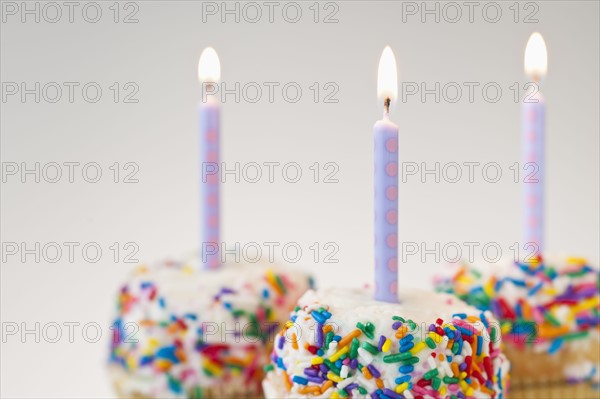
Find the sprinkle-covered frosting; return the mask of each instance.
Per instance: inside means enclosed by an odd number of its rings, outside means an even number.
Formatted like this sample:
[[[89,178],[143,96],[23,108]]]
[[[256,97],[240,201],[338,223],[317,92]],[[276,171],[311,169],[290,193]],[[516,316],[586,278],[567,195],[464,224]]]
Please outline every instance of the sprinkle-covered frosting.
[[[385,303],[373,300],[371,291],[346,289],[309,291],[303,296],[288,322],[276,337],[264,389],[267,398],[296,398],[303,397],[336,398],[410,399],[423,398],[502,398],[508,381],[508,362],[500,350],[500,338],[499,326],[488,311],[481,312],[446,294],[407,290],[399,293],[400,304]]]
[[[437,278],[436,285],[438,290],[453,293],[466,302],[482,310],[490,310],[501,322],[504,341],[518,347],[532,347],[539,351],[546,351],[551,354],[559,351],[567,342],[585,339],[598,330],[600,323],[599,273],[597,269],[591,268],[583,258],[569,258],[563,262],[547,262],[538,257],[529,262],[513,262],[508,267],[490,266],[487,277],[470,265],[461,264],[448,278]]]
[[[155,267],[140,266],[129,281],[120,291],[117,302],[118,316],[115,321],[114,339],[112,340],[110,361],[114,379],[121,394],[149,397],[204,397],[210,392],[228,392],[240,395],[259,392],[264,366],[268,361],[267,349],[298,298],[312,285],[312,280],[304,273],[290,269],[257,264],[247,265],[226,265],[216,271],[203,271],[196,265],[177,262],[166,262]]]

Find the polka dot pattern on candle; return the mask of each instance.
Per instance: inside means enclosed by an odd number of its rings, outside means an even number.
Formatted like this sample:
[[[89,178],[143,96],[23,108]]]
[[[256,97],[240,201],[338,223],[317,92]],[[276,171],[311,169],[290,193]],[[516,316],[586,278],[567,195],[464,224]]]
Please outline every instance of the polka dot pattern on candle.
[[[380,266],[375,268],[376,291],[375,296],[378,300],[389,302],[397,302],[397,277],[398,203],[398,127],[385,117],[376,123],[374,129],[374,142],[375,160],[374,164],[375,184],[375,264]],[[394,267],[385,267],[391,263],[395,264]]]
[[[544,237],[544,153],[545,105],[540,95],[536,102],[530,101],[524,101],[522,105],[522,165],[520,165],[520,181],[523,187],[522,202],[523,206],[522,225],[522,236],[521,248],[533,242],[539,254],[543,251]]]
[[[219,142],[220,116],[217,104],[209,103],[202,103],[199,109],[200,139],[200,158],[201,178],[200,201],[201,211],[200,230],[201,241],[200,250],[204,252],[203,257],[206,261],[202,267],[213,269],[220,266],[220,254],[218,250],[220,237],[219,177]]]

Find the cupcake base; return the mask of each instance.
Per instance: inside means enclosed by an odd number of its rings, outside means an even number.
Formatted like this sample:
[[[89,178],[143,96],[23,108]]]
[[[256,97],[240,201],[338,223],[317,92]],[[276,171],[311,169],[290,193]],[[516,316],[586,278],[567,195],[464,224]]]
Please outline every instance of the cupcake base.
[[[568,386],[579,384],[566,384],[569,380],[584,381],[583,385],[591,385],[591,378],[590,371],[593,367],[600,368],[600,341],[597,336],[591,336],[583,341],[572,341],[553,354],[536,351],[529,347],[519,348],[510,342],[511,338],[507,338],[504,353],[511,361],[511,388],[522,387],[557,385],[564,384]],[[600,390],[595,397],[600,399]]]
[[[263,397],[261,384],[257,382],[250,386],[233,382],[229,384],[217,385],[210,387],[195,387],[186,392],[179,395],[172,394],[172,396],[162,397],[160,399],[175,398],[206,399],[235,399],[239,398],[244,399],[262,399]],[[146,388],[151,384],[149,380],[154,379],[153,377],[143,378],[137,375],[135,376],[128,373],[120,367],[112,366],[109,369],[114,386],[115,391],[120,399],[153,399],[157,396]]]
[[[508,395],[508,399],[591,399],[596,399],[600,398],[600,390],[599,390],[588,383],[580,383],[576,384],[549,384],[534,386],[511,386]]]

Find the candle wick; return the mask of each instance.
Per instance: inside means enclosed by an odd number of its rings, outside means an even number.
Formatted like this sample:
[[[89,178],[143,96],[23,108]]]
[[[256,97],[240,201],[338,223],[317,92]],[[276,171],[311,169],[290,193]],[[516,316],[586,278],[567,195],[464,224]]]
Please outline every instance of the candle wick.
[[[531,79],[534,84],[539,87],[541,79],[541,74],[535,73],[531,75]]]
[[[384,111],[386,115],[387,113],[388,115],[390,106],[391,102],[391,99],[388,97],[387,96],[384,102]]]

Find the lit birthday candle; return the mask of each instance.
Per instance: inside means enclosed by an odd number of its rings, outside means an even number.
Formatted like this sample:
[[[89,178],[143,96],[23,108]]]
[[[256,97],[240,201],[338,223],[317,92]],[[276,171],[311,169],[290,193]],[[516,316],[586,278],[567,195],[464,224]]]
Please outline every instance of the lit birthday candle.
[[[387,46],[381,55],[378,71],[378,97],[383,103],[384,107],[383,118],[374,124],[374,150],[375,200],[374,204],[375,212],[375,273],[376,299],[388,302],[398,302],[397,292],[398,238],[398,130],[398,126],[389,120],[390,104],[397,99],[397,71],[395,58],[391,49]]]
[[[208,47],[203,52],[199,60],[198,71],[199,79],[203,86],[203,98],[199,106],[199,129],[201,173],[201,219],[200,223],[201,229],[200,233],[201,241],[201,260],[205,268],[212,269],[220,267],[219,238],[220,234],[219,195],[219,146],[220,124],[220,109],[217,99],[212,95],[205,94],[215,92],[213,85],[217,84],[220,78],[220,64],[218,56],[213,48]]]
[[[544,237],[544,152],[545,104],[542,93],[538,90],[532,95],[527,94],[522,104],[522,158],[524,175],[523,190],[523,245],[527,246],[532,244],[536,246],[538,254],[543,251]],[[524,63],[525,71],[531,80],[539,87],[539,83],[546,73],[547,69],[547,54],[546,47],[543,37],[537,32],[531,35],[527,44]]]

